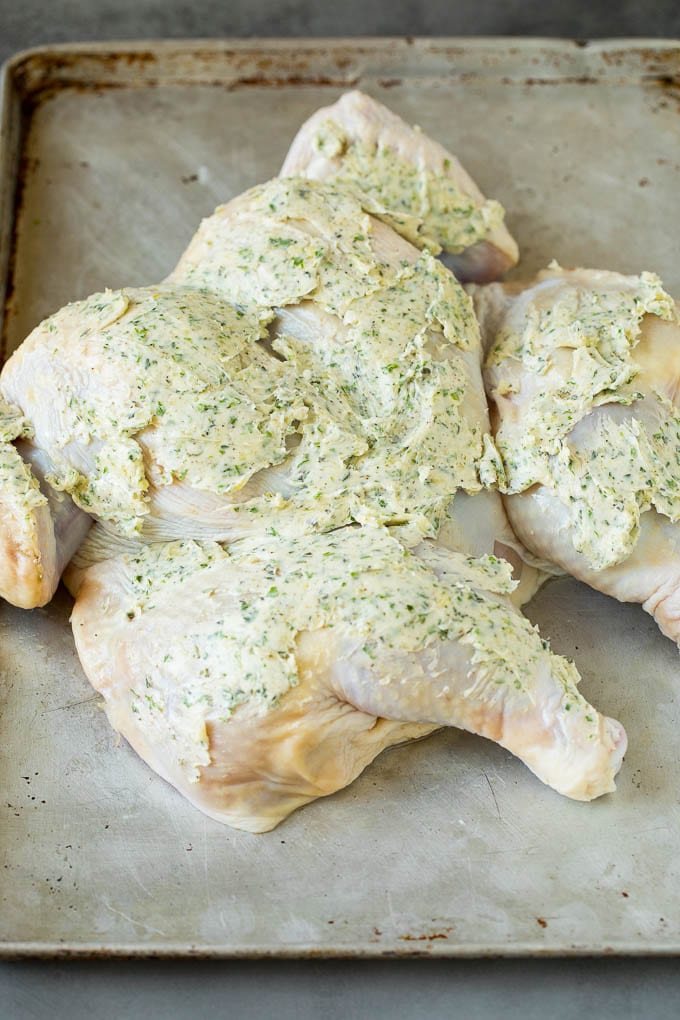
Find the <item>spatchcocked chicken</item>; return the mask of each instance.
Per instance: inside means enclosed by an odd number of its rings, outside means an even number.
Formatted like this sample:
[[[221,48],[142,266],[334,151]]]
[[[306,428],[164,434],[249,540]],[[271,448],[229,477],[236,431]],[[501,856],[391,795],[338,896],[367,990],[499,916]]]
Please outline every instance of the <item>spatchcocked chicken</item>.
[[[554,653],[515,607],[535,589],[536,572],[521,563],[496,490],[502,460],[491,439],[481,376],[479,330],[470,298],[433,253],[443,241],[444,199],[413,209],[382,203],[336,172],[323,181],[287,176],[252,189],[206,219],[175,270],[162,285],[98,294],[62,309],[39,326],[5,365],[0,382],[5,460],[1,496],[25,527],[5,542],[26,549],[22,575],[9,569],[2,581],[7,598],[23,585],[24,605],[48,600],[68,559],[67,583],[76,596],[73,623],[80,658],[114,725],[152,766],[206,812],[241,829],[266,831],[302,803],[345,786],[385,747],[451,724],[491,738],[517,754],[542,780],[568,796],[587,800],[611,790],[625,749],[624,729],[598,713],[577,693],[577,668]],[[514,260],[497,211],[473,192],[468,242],[447,240],[448,247],[486,258],[495,242]],[[377,147],[356,137],[342,152],[376,175],[400,132],[413,132],[398,120]],[[427,166],[426,183],[452,165]]]

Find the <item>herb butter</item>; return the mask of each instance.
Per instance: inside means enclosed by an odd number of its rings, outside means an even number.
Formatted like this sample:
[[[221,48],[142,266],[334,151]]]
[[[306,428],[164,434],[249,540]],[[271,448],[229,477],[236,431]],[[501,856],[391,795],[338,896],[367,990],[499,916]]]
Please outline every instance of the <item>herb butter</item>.
[[[290,493],[283,507],[279,491],[243,501],[235,510],[268,519],[277,530],[301,527],[321,530],[363,520],[412,525],[414,540],[436,533],[448,504],[459,487],[473,493],[481,488],[476,465],[482,452],[484,415],[476,405],[476,385],[463,352],[477,358],[480,336],[469,298],[454,278],[430,253],[419,253],[365,213],[360,196],[341,185],[289,178],[274,180],[245,194],[204,222],[170,282],[211,289],[229,301],[269,313],[275,303],[278,317],[272,328],[272,348],[291,369],[308,413],[298,427],[299,443],[289,462]],[[304,337],[291,332],[291,307],[307,311]]]
[[[361,191],[365,209],[387,223],[414,245],[427,248],[436,254],[443,250],[456,254],[485,239],[504,222],[504,210],[497,200],[478,199],[463,191],[447,173],[449,168],[445,159],[439,172],[403,158],[396,149],[377,140],[370,142],[350,137],[340,124],[328,119],[318,129],[311,143],[319,154],[335,161],[334,180],[347,184]]]

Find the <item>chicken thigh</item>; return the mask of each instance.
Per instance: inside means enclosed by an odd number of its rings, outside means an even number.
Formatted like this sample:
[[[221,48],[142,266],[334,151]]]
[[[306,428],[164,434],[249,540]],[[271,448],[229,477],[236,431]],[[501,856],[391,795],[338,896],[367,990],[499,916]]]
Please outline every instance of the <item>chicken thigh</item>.
[[[565,271],[553,265],[532,284],[482,287],[473,294],[488,351],[485,373],[500,460],[499,473],[512,526],[528,550],[540,558],[620,600],[641,603],[668,637],[680,641],[680,415],[676,406],[680,373],[680,323],[676,306],[653,273],[633,278],[596,270]]]
[[[292,144],[281,171],[281,176],[303,176],[316,180],[332,179],[350,184],[362,192],[366,209],[385,221],[416,246],[427,248],[435,253],[446,252],[445,261],[461,280],[488,281],[498,279],[518,261],[517,244],[504,225],[504,211],[497,201],[487,200],[456,158],[442,146],[417,129],[411,127],[380,103],[357,90],[344,95],[332,106],[318,110],[302,126]]]

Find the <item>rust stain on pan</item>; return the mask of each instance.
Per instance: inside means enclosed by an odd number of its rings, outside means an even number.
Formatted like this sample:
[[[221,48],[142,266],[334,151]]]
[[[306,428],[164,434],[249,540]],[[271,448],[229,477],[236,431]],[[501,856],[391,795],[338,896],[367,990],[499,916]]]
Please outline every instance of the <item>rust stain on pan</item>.
[[[188,47],[185,54],[181,47],[174,55],[174,72],[170,76],[174,85],[226,85],[231,81],[232,87],[245,86],[253,84],[275,87],[289,85],[320,85],[345,86],[355,83],[358,77],[318,73],[319,56],[323,55],[326,64],[342,72],[356,66],[357,56],[373,54],[372,47],[342,48],[322,44],[301,51],[291,45],[291,49],[264,54],[258,49],[213,50]],[[158,80],[153,76],[161,58],[161,54],[150,50],[102,51],[86,55],[94,73],[83,70],[83,55],[79,53],[48,51],[29,55],[13,70],[14,84],[24,101],[39,101],[38,95],[67,87],[77,87],[90,91],[118,87],[158,86]],[[114,75],[122,68],[140,69],[141,79],[137,81],[128,79],[121,82],[94,80],[104,74]],[[201,69],[198,78],[187,74],[187,63]],[[239,75],[239,71],[251,72],[254,67],[256,72]]]
[[[676,77],[667,75],[664,75],[657,78],[653,82],[662,93],[663,97],[662,105],[667,105],[668,100],[675,102],[680,112],[680,77]]]
[[[28,55],[24,61],[15,68],[14,73],[15,86],[22,96],[27,97],[43,88],[48,84],[57,86],[61,79],[68,81],[68,72],[82,68],[82,54],[53,51]],[[158,56],[152,50],[102,53],[97,54],[95,60],[100,67],[114,70],[122,65],[132,67],[144,67],[158,62]]]
[[[413,942],[430,942],[438,940],[448,940],[450,931],[453,931],[453,927],[451,926],[438,931],[428,932],[416,935],[412,934],[408,934],[399,936],[400,941]]]
[[[41,162],[22,153],[18,163],[14,204],[14,217],[10,240],[10,247],[7,268],[7,289],[5,295],[2,322],[2,335],[0,339],[0,365],[4,364],[7,357],[7,343],[8,325],[14,313],[14,302],[16,286],[16,267],[19,226],[25,200],[26,185],[29,175],[37,170]]]
[[[286,76],[267,77],[264,73],[241,77],[228,83],[227,88],[231,91],[239,88],[250,87],[279,88],[293,86],[328,86],[344,88],[354,88],[360,80],[358,76],[350,78],[344,77],[340,78],[324,75],[308,75],[293,74]]]
[[[678,69],[680,62],[677,48],[657,49],[645,48],[643,47],[635,50],[635,56],[639,60],[642,71],[645,67],[650,71],[664,67],[672,67]],[[598,55],[604,64],[611,66],[617,66],[628,65],[630,61],[630,49],[602,49]]]
[[[360,82],[360,77],[336,77],[324,75],[307,75],[295,74],[273,77],[263,73],[240,77],[227,82],[222,78],[209,79],[201,81],[201,87],[222,88],[228,91],[251,87],[271,88],[272,89],[297,86],[345,88],[356,88]],[[25,117],[30,117],[35,110],[51,99],[68,91],[83,94],[103,94],[114,91],[157,88],[161,83],[158,79],[151,78],[138,82],[98,82],[72,81],[54,82],[28,92],[24,99],[22,108]],[[189,87],[198,84],[193,80],[179,77],[173,80],[173,85]],[[389,87],[400,83],[395,80],[385,86]]]

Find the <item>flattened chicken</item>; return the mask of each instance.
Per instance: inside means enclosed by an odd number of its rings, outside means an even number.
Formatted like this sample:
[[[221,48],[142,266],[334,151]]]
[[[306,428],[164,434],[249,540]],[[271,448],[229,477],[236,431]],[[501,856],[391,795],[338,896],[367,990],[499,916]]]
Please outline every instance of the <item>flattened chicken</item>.
[[[316,180],[332,179],[350,184],[363,192],[366,209],[385,221],[416,246],[449,253],[445,261],[461,280],[484,282],[497,279],[518,262],[518,247],[503,222],[504,212],[499,202],[486,199],[456,158],[417,128],[413,128],[377,101],[357,90],[344,95],[332,106],[318,110],[302,126],[291,146],[281,171],[282,176],[303,176]]]
[[[555,655],[511,604],[510,566],[488,553],[510,538],[496,494],[481,492],[480,463],[493,457],[480,370],[479,332],[470,300],[447,268],[363,210],[358,192],[340,183],[288,178],[254,188],[205,220],[172,276],[160,286],[108,292],[67,307],[38,327],[5,367],[0,386],[9,407],[7,441],[26,435],[49,467],[47,481],[100,523],[82,545],[67,580],[77,597],[73,620],[79,654],[90,680],[105,695],[112,722],[157,770],[206,811],[232,824],[257,831],[269,828],[301,803],[345,785],[384,747],[446,725],[459,725],[497,740],[516,753],[546,782],[572,798],[589,799],[611,790],[626,742],[620,724],[604,719],[577,694],[575,668]]]
[[[680,379],[680,324],[677,308],[657,277],[647,272],[633,278],[596,270],[565,271],[554,265],[530,285],[480,288],[474,297],[488,349],[485,373],[488,392],[493,404],[501,483],[506,492],[505,503],[513,528],[528,550],[621,601],[641,602],[667,636],[680,641],[680,415],[676,401]]]
[[[387,746],[451,724],[490,737],[521,757],[542,780],[575,799],[588,800],[611,790],[626,744],[621,725],[600,715],[578,694],[576,667],[551,652],[535,630],[504,597],[512,584],[508,565],[493,558],[471,559],[426,542],[411,554],[383,528],[364,526],[287,540],[269,537],[236,541],[226,552],[217,544],[179,543],[141,547],[137,554],[111,559],[70,578],[75,590],[81,583],[72,620],[80,658],[94,686],[104,695],[109,719],[148,763],[206,813],[233,826],[258,833],[271,828],[300,805],[346,786]]]

